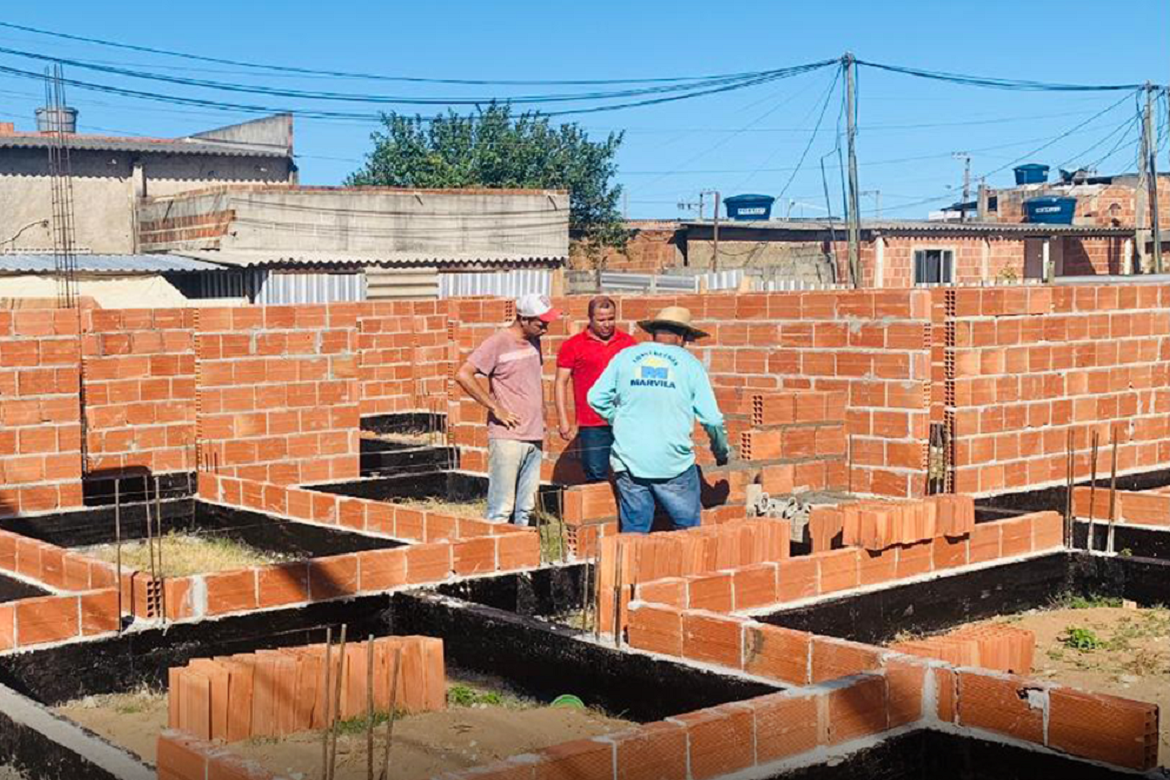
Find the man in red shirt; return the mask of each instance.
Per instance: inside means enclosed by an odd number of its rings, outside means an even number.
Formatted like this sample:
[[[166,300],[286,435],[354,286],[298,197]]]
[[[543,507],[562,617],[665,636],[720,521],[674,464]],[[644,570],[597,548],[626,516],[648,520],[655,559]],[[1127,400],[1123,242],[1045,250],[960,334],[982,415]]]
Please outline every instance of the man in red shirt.
[[[591,408],[586,399],[588,392],[616,354],[637,343],[630,335],[616,328],[616,304],[610,297],[598,296],[590,301],[588,309],[589,322],[587,328],[564,343],[558,353],[555,387],[555,401],[559,424],[559,435],[566,441],[571,441],[573,432],[567,409],[567,388],[571,377],[582,464],[587,482],[600,482],[608,479],[610,451],[613,444],[612,427]]]

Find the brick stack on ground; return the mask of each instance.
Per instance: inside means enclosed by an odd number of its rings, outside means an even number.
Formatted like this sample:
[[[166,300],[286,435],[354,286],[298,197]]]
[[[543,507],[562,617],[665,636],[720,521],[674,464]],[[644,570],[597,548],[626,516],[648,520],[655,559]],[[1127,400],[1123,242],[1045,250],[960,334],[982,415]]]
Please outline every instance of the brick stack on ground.
[[[262,651],[255,653],[192,660],[184,667],[172,667],[168,674],[168,726],[198,738],[233,742],[255,737],[272,737],[328,727],[330,712],[342,721],[366,715],[368,703],[368,640],[347,643],[343,665],[338,644],[330,651],[329,690],[325,689],[326,646],[322,644]],[[373,711],[389,712],[394,686],[392,678],[397,676],[397,711],[412,714],[445,709],[446,683],[442,640],[421,636],[390,637],[374,639]],[[337,685],[341,690],[339,710],[333,714]],[[395,657],[400,652],[401,665],[395,671]]]
[[[961,628],[940,636],[900,642],[890,645],[891,649],[902,653],[941,660],[956,666],[974,666],[1017,674],[1031,674],[1035,648],[1035,636],[1031,631],[1003,624],[988,624]]]

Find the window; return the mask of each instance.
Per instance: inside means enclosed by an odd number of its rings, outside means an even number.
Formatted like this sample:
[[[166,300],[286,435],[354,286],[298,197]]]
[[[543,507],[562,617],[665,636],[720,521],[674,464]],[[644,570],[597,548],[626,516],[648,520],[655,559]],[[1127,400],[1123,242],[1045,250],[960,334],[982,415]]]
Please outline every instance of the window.
[[[924,284],[951,283],[953,279],[953,251],[940,249],[930,249],[926,250],[915,250],[913,254],[914,260],[914,284]]]

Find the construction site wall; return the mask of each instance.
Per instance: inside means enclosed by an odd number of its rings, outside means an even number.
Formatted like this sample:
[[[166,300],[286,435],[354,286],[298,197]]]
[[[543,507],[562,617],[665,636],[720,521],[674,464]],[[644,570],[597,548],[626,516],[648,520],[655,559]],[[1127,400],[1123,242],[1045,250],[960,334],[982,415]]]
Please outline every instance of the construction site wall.
[[[618,325],[644,338],[636,323],[668,305],[686,305],[709,336],[690,347],[707,368],[739,445],[744,394],[780,391],[829,391],[843,400],[844,445],[812,454],[842,459],[843,488],[861,494],[912,497],[924,494],[931,421],[948,434],[947,478],[951,490],[983,496],[1062,483],[1070,430],[1077,477],[1088,477],[1093,430],[1103,452],[1117,437],[1119,474],[1147,471],[1170,466],[1170,312],[1170,287],[1151,285],[1072,285],[619,297]],[[83,456],[90,474],[131,467],[161,473],[200,469],[276,484],[356,478],[360,417],[411,411],[447,414],[449,441],[460,448],[463,469],[487,472],[486,414],[453,383],[454,371],[476,345],[515,316],[511,300],[466,297],[454,300],[188,310],[24,310],[0,312],[0,502],[5,512],[27,514],[80,506]],[[568,337],[586,326],[587,296],[554,300],[567,314],[544,339],[546,408],[545,479],[571,484],[582,481],[577,445],[557,437],[553,392],[556,352]],[[790,462],[799,453],[782,443],[765,461]],[[701,463],[706,463],[704,437],[697,433]]]

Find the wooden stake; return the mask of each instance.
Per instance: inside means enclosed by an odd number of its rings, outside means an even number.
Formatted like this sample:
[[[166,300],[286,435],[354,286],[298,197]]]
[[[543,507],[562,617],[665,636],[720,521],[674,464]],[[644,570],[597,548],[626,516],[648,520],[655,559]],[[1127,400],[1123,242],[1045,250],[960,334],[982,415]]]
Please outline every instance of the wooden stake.
[[[343,685],[346,656],[346,642],[347,624],[343,624],[341,628],[339,648],[339,659],[333,706],[333,717],[331,727],[332,741],[327,769],[326,780],[334,780],[336,763],[337,746],[340,724],[340,708]]]
[[[1116,518],[1116,488],[1117,466],[1117,436],[1116,425],[1111,427],[1112,448],[1109,511],[1109,523],[1108,527],[1106,551],[1111,554],[1114,552],[1114,525]]]
[[[1089,506],[1088,529],[1088,533],[1086,543],[1086,549],[1091,551],[1094,547],[1094,537],[1095,497],[1098,458],[1099,440],[1099,431],[1094,429],[1092,437],[1091,448],[1091,476]]]
[[[328,769],[329,741],[332,720],[331,672],[332,656],[332,628],[327,626],[324,677],[324,684],[322,693],[325,709],[324,728],[322,734],[322,747],[321,776],[323,780],[327,775]]]
[[[384,749],[384,757],[382,769],[379,776],[379,780],[386,780],[388,776],[388,770],[393,734],[393,729],[397,711],[399,670],[401,661],[402,649],[397,646],[394,653],[394,662],[391,672],[391,695],[389,715],[387,725]]]
[[[602,546],[600,536],[598,539],[594,563],[593,592],[591,595],[593,606],[594,636],[595,640],[600,640],[601,625],[600,624],[600,615],[602,598],[602,594],[600,580],[601,552]]]
[[[1074,450],[1074,431],[1071,427],[1067,430],[1066,443],[1066,482],[1065,503],[1063,537],[1065,546],[1071,546],[1072,508],[1072,492],[1075,479]]]
[[[163,523],[161,507],[160,484],[159,478],[156,474],[154,478],[155,496],[155,516],[157,528],[156,536],[158,547],[159,592],[161,619],[165,622],[167,614],[167,607],[165,583],[165,575],[163,565]]]
[[[367,780],[373,780],[374,776],[374,636],[370,633],[367,640],[367,688],[366,692],[367,698]]]
[[[121,515],[120,492],[120,478],[115,477],[115,526],[116,548],[116,576],[119,632],[122,630],[123,600],[122,573]]]
[[[616,547],[617,551],[617,557],[615,577],[614,600],[614,622],[613,626],[615,647],[620,649],[621,643],[621,628],[620,624],[621,606],[621,601],[623,565],[624,561],[623,556],[623,546],[620,542]]]

